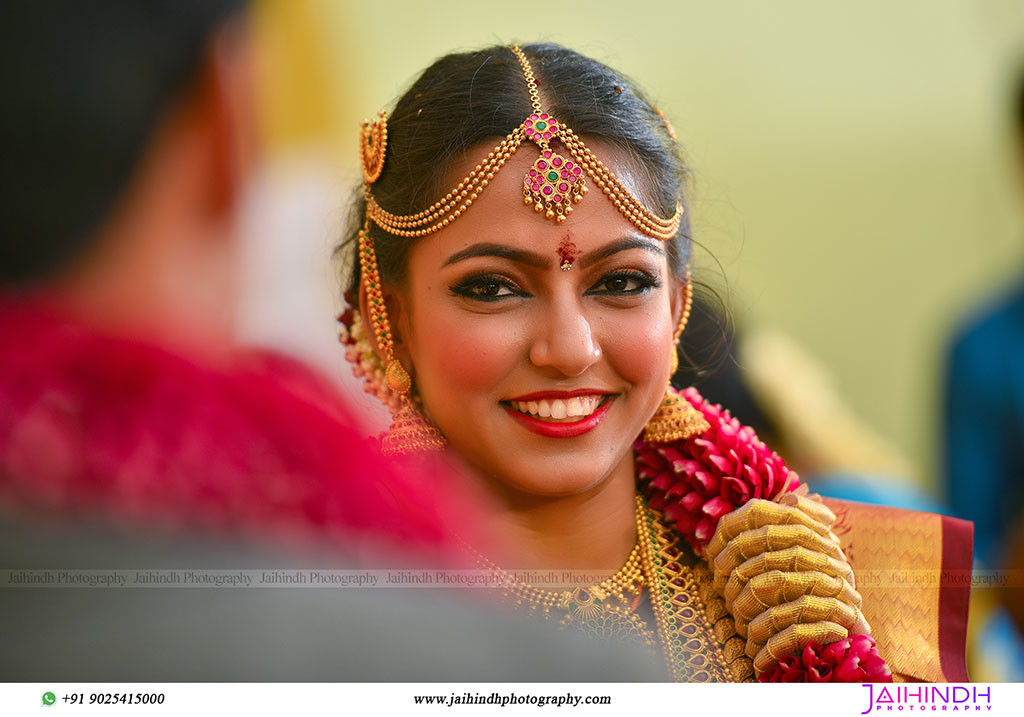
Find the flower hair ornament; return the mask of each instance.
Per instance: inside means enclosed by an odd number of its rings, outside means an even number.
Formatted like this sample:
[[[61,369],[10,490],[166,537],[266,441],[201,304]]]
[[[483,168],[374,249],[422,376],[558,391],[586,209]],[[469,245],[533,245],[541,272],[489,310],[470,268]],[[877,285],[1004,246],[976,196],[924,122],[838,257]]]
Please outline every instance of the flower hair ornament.
[[[372,224],[397,237],[418,238],[440,231],[466,212],[511,157],[528,140],[538,147],[538,155],[523,179],[523,203],[547,220],[564,223],[588,192],[587,179],[592,180],[619,212],[644,234],[666,242],[676,237],[684,209],[678,202],[672,217],[661,217],[644,206],[570,128],[542,108],[537,82],[528,58],[517,45],[510,48],[521,65],[533,111],[486,156],[458,185],[427,209],[410,215],[396,215],[379,206],[371,189],[384,170],[387,159],[387,115],[382,110],[375,121],[363,121],[360,132],[360,155],[363,173],[366,215],[358,246],[362,291],[366,298],[366,317],[350,314],[351,320],[368,319],[382,355],[380,368],[362,350],[350,349],[360,366],[357,370],[368,382],[367,391],[380,396],[392,411],[395,421],[383,440],[384,453],[393,454],[442,449],[445,442],[440,432],[425,419],[416,405],[410,375],[394,355],[394,343],[384,303],[374,246],[370,232]],[[684,439],[703,427],[702,418],[669,387],[664,402],[646,432],[649,441]],[[675,337],[676,345],[688,317],[693,294],[687,273],[685,308]],[[340,337],[344,343],[354,346],[352,335],[370,332],[352,327]],[[561,269],[572,269],[572,256],[562,256]],[[677,365],[676,352],[673,348],[673,368]],[[564,154],[552,145],[558,141]]]

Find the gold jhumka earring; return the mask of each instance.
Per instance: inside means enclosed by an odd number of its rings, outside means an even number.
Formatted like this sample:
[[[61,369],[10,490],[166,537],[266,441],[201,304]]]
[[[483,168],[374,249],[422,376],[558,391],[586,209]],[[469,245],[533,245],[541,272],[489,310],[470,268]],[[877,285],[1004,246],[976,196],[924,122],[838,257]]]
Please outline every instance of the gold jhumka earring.
[[[445,442],[439,430],[428,423],[413,402],[411,377],[394,355],[394,345],[383,299],[374,246],[370,231],[373,223],[395,237],[419,238],[442,230],[466,211],[526,139],[535,143],[541,152],[523,178],[523,203],[547,219],[563,223],[588,191],[584,175],[588,176],[626,219],[648,236],[667,242],[677,236],[684,209],[679,203],[671,217],[663,218],[647,209],[595,155],[571,129],[542,109],[537,82],[527,57],[517,45],[510,48],[521,65],[533,111],[488,154],[456,187],[427,209],[410,215],[393,215],[378,204],[370,189],[384,170],[387,145],[387,117],[383,111],[375,122],[362,122],[360,144],[367,218],[359,239],[361,277],[373,333],[384,356],[384,383],[400,399],[391,429],[383,440],[384,452],[392,454],[441,449]],[[692,435],[696,423],[686,410],[697,412],[670,388],[666,401],[647,427],[652,436]],[[685,311],[676,334],[676,344],[689,313],[691,297],[688,279]],[[560,265],[563,271],[571,269],[573,259],[566,256]],[[569,156],[555,152],[550,143],[558,141]]]
[[[683,309],[674,336],[673,346],[670,357],[670,370],[669,383],[666,394],[654,416],[646,424],[644,432],[644,441],[650,443],[664,443],[686,439],[704,432],[710,427],[702,413],[695,408],[670,384],[679,366],[678,350],[681,337],[690,317],[693,300],[692,284],[689,268],[687,268],[683,296]]]

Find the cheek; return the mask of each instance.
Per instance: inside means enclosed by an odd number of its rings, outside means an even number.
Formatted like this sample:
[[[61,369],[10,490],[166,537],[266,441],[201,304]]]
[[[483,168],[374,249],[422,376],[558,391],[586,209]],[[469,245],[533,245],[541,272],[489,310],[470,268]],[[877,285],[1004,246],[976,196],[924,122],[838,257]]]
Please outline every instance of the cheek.
[[[413,324],[414,339],[411,354],[421,391],[443,401],[445,397],[457,393],[489,397],[503,378],[513,371],[521,352],[515,323],[500,315],[479,316],[451,308],[449,301],[447,306],[439,306],[437,310],[416,318]]]
[[[670,319],[665,312],[653,311],[638,313],[630,312],[629,316],[624,315],[606,322],[602,329],[603,338],[601,344],[605,357],[616,369],[621,376],[636,385],[650,384],[656,385],[659,391],[663,390],[668,377],[669,364],[672,347],[672,329]]]

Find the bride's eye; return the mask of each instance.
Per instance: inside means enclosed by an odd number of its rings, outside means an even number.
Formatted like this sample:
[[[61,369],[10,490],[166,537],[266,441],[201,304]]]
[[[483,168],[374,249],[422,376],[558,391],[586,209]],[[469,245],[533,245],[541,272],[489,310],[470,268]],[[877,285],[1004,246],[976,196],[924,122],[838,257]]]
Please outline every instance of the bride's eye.
[[[525,296],[526,292],[521,289],[512,281],[505,277],[497,275],[481,275],[467,278],[450,287],[453,294],[478,301],[493,302],[516,296]]]
[[[658,279],[642,271],[629,270],[615,272],[604,275],[587,293],[615,296],[628,296],[642,294],[661,285]]]

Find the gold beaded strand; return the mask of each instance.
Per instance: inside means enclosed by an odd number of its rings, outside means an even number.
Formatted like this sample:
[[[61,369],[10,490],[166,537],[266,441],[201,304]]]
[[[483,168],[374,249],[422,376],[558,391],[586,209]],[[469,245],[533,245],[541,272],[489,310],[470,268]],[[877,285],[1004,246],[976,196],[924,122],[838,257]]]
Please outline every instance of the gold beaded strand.
[[[534,112],[541,113],[542,111],[537,84],[531,65],[525,54],[518,45],[513,45],[510,49],[516,56],[522,68],[527,84],[531,102]]]
[[[562,140],[568,150],[625,218],[648,235],[663,240],[670,240],[675,236],[681,223],[683,207],[677,204],[675,213],[668,219],[662,219],[645,208],[584,144],[569,128],[563,128],[561,132]]]
[[[443,199],[424,210],[411,215],[396,215],[386,211],[378,205],[367,185],[365,192],[367,204],[367,217],[386,231],[397,236],[413,238],[432,234],[447,226],[467,210],[521,144],[525,136],[521,126],[507,136],[487,157],[483,163],[479,164]]]
[[[693,290],[690,271],[690,267],[687,265],[685,273],[685,281],[683,289],[683,303],[682,312],[678,323],[674,333],[673,344],[673,348],[670,357],[670,368],[669,377],[670,385],[672,379],[679,367],[679,362],[678,349],[681,337],[688,323],[692,312],[693,298]]]
[[[401,403],[391,428],[384,438],[382,448],[386,456],[413,452],[441,450],[445,444],[444,438],[435,427],[426,422],[413,405],[410,397],[412,385],[411,377],[394,354],[394,343],[385,303],[372,239],[368,221],[359,237],[359,254],[362,279],[366,292],[367,306],[374,335],[384,356],[385,370],[385,382],[388,388],[400,397]]]
[[[423,211],[408,215],[397,215],[383,209],[373,196],[370,187],[379,177],[383,164],[387,137],[386,116],[382,113],[379,123],[364,123],[361,136],[363,142],[366,209],[368,219],[390,233],[400,237],[417,238],[432,234],[448,226],[468,209],[528,136],[549,154],[549,136],[527,130],[531,117],[510,133],[446,196]],[[646,209],[596,156],[571,129],[560,124],[556,136],[565,146],[578,164],[610,200],[625,218],[645,234],[661,240],[671,240],[678,232],[684,208],[678,204],[672,217],[665,219]],[[531,195],[528,187],[524,194],[524,204],[531,205],[546,218],[564,222],[573,209],[572,202],[579,203],[588,191],[582,178],[574,179],[570,176],[567,181],[574,187],[561,201],[543,203]],[[519,61],[526,81],[534,116],[548,117],[542,111],[537,81],[528,58],[518,45],[511,48]]]

